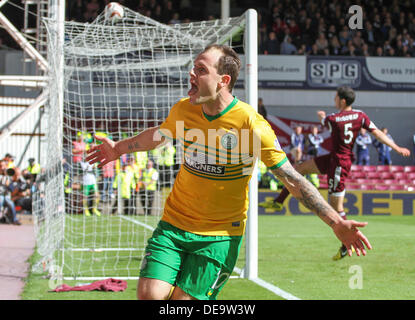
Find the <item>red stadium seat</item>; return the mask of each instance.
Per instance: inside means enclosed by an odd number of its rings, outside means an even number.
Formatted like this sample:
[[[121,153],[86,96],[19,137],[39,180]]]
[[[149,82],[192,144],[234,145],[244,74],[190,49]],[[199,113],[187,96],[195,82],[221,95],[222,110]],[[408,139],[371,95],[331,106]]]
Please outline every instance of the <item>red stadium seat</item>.
[[[415,172],[413,173],[407,173],[406,178],[411,180],[415,180]]]
[[[405,185],[401,185],[395,184],[396,185],[391,185],[389,186],[389,190],[406,190],[406,186]]]
[[[409,179],[400,179],[394,182],[397,184],[404,185],[408,185],[412,184],[413,181]]]
[[[367,172],[366,177],[369,179],[380,179],[381,177],[381,173],[374,171],[372,172]]]
[[[319,188],[322,189],[328,189],[328,184],[325,182],[321,182],[320,180],[320,183]]]
[[[380,174],[380,178],[383,179],[394,179],[394,174],[390,172],[381,172]]]
[[[369,184],[362,184],[360,187],[361,190],[375,190],[375,185]]]
[[[405,166],[404,168],[404,172],[409,173],[414,173],[415,171],[415,166]]]
[[[373,172],[377,171],[377,167],[376,166],[368,165],[364,165],[362,168],[363,171],[368,172]]]
[[[361,184],[355,183],[346,183],[346,189],[351,190],[359,190],[361,186]]]
[[[319,174],[318,177],[320,181],[327,181],[327,175],[323,174],[325,175],[322,174]]]
[[[350,173],[350,177],[354,179],[362,178],[366,178],[366,173],[362,171],[353,171]]]
[[[361,185],[361,184],[365,184],[369,183],[369,180],[365,178],[359,178],[354,180],[355,182],[356,183],[357,183]]]
[[[384,180],[382,179],[368,179],[367,178],[366,183],[375,184],[375,185],[378,184],[383,184]]]
[[[390,170],[390,166],[388,165],[381,165],[377,166],[377,171],[380,172],[389,172]]]
[[[382,190],[380,191],[390,190],[388,189],[392,186],[388,185],[378,184],[379,185],[375,185],[375,190]]]
[[[389,185],[396,184],[396,180],[392,179],[383,179],[381,183],[387,185]]]
[[[351,170],[352,172],[357,171],[362,171],[362,166],[358,165],[354,165],[354,163],[351,167]]]
[[[393,173],[394,177],[395,180],[402,179],[406,178],[407,176],[407,174],[403,172],[395,172]]]
[[[390,167],[390,171],[393,172],[404,172],[404,166],[396,166],[394,165]]]

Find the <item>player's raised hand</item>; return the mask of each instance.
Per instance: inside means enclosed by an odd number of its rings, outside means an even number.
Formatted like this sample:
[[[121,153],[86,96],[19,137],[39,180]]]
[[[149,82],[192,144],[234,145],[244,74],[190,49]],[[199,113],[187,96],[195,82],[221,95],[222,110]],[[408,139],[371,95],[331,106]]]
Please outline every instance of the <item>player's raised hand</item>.
[[[349,256],[352,256],[352,245],[355,250],[357,255],[360,256],[361,254],[366,255],[366,251],[365,247],[370,250],[372,247],[369,241],[357,227],[363,227],[367,225],[367,222],[359,222],[352,220],[342,220],[341,222],[333,227],[333,230],[338,239],[346,246],[347,250]]]
[[[326,112],[324,111],[321,110],[317,111],[317,114],[320,119],[324,119],[326,116]]]
[[[115,147],[116,143],[110,139],[105,137],[100,137],[95,135],[94,138],[102,142],[102,144],[92,146],[87,152],[88,155],[86,159],[90,164],[93,164],[99,162],[98,167],[101,168],[106,164],[119,158],[119,155]]]
[[[406,157],[410,156],[410,150],[406,148],[400,147],[397,151],[400,155]]]

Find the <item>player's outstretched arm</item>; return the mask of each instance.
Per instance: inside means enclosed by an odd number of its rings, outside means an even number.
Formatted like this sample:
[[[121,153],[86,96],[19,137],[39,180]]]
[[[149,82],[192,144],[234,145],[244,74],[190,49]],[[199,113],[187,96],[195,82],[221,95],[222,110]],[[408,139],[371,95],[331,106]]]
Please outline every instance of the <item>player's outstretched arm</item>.
[[[366,248],[371,249],[371,245],[368,239],[356,228],[366,226],[367,222],[359,222],[352,220],[343,220],[340,216],[325,200],[318,191],[312,184],[293,168],[289,162],[286,162],[279,168],[272,171],[276,177],[282,181],[291,194],[305,206],[313,212],[327,224],[332,227],[333,231],[337,237],[346,247],[350,256],[352,255],[352,246],[354,247],[358,256],[361,254],[366,255]]]
[[[135,152],[152,150],[162,143],[163,143],[165,138],[158,133],[159,127],[153,127],[143,131],[138,135],[115,142],[108,138],[104,137],[95,136],[96,140],[101,140],[102,144],[92,146],[88,151],[87,161],[92,164],[99,162],[98,168],[100,168],[106,164],[119,158],[122,154]]]
[[[382,143],[387,145],[393,149],[396,152],[402,156],[406,157],[410,156],[410,151],[406,148],[404,148],[399,146],[385,134],[385,133],[378,129],[374,129],[371,133],[376,139]]]

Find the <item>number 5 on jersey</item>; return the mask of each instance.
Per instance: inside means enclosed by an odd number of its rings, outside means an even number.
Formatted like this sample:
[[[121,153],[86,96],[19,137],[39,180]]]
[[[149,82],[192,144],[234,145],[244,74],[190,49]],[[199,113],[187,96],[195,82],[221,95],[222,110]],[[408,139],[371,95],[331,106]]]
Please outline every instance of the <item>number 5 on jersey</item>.
[[[351,129],[353,124],[351,123],[346,123],[344,126],[344,134],[346,138],[344,140],[345,144],[348,144],[352,142],[353,138],[353,132],[349,129]]]

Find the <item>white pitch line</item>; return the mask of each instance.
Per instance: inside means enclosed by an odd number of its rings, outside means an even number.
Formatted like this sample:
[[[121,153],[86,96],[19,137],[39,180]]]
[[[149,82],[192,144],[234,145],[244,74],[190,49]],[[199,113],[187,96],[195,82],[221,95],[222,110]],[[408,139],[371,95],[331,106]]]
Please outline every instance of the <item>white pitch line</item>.
[[[260,286],[264,287],[266,289],[287,300],[301,300],[301,299],[287,292],[286,292],[279,288],[259,278],[255,278],[257,279],[252,279],[252,281]]]
[[[121,217],[120,215],[121,218],[136,224],[143,226],[145,228],[151,230],[149,231],[154,231],[154,228],[149,225],[146,224],[141,222],[128,217],[126,217],[122,215]]]
[[[301,300],[301,299],[277,287],[259,278],[256,278],[252,279],[247,279],[266,289],[283,298],[287,300]],[[234,270],[236,273],[241,274],[242,270],[236,267],[235,266]]]

